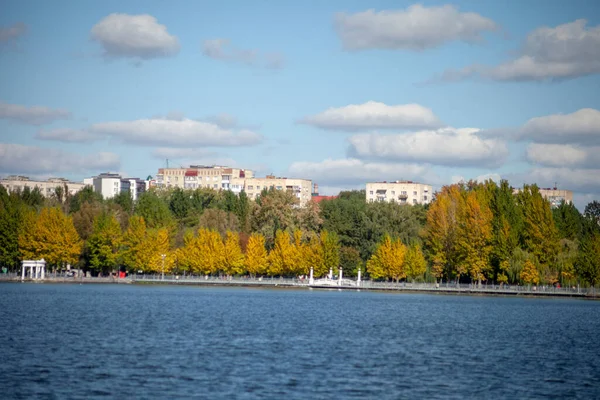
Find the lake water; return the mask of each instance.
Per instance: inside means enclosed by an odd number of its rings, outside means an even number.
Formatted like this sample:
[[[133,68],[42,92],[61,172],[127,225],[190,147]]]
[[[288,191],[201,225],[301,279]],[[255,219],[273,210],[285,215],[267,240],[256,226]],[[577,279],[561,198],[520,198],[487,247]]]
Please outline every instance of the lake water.
[[[35,284],[0,284],[0,398],[168,398],[277,399],[374,398],[378,399],[465,398],[600,398],[600,302],[583,300],[454,296],[337,291],[113,285]]]

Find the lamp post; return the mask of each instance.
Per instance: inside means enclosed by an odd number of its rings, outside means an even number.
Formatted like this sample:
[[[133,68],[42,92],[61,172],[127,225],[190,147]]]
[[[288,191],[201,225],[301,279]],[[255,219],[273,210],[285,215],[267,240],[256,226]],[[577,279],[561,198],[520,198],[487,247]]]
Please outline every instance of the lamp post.
[[[161,254],[162,260],[162,267],[161,276],[161,280],[164,280],[164,266],[166,255],[167,254]]]

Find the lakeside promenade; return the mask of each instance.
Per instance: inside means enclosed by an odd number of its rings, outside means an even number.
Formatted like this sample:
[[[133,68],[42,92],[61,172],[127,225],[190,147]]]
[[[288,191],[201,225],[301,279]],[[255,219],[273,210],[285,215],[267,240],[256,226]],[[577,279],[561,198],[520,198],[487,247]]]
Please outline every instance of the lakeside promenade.
[[[0,282],[68,283],[81,284],[158,284],[181,285],[245,287],[258,287],[310,289],[350,290],[401,292],[415,292],[466,295],[534,296],[539,297],[568,297],[598,299],[598,291],[592,288],[584,288],[572,287],[568,288],[548,286],[495,285],[457,284],[453,282],[433,283],[385,282],[365,280],[358,281],[349,279],[317,279],[311,284],[308,279],[293,278],[251,277],[229,277],[184,275],[132,275],[126,278],[106,277],[71,277],[64,275],[47,275],[44,280],[21,279],[20,274],[0,274]]]

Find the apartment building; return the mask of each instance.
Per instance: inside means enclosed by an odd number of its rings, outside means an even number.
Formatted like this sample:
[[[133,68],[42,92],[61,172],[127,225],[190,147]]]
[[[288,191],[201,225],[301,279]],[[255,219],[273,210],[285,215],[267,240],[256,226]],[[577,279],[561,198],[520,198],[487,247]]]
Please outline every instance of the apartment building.
[[[0,185],[4,186],[7,191],[23,191],[27,187],[31,190],[37,187],[44,197],[49,197],[54,194],[57,187],[66,187],[70,195],[73,195],[86,186],[82,183],[72,182],[64,178],[50,178],[45,181],[37,180],[33,180],[26,176],[12,175],[0,180]]]
[[[176,188],[187,189],[208,188],[217,190],[221,189],[237,191],[241,191],[244,188],[234,188],[232,181],[247,178],[253,178],[253,171],[245,169],[233,168],[222,166],[214,166],[192,165],[188,168],[160,168],[155,178],[157,187],[162,188]],[[234,185],[239,185],[239,182]]]
[[[84,179],[84,182],[93,186],[95,192],[101,194],[104,199],[109,199],[114,197],[121,192],[130,192],[133,200],[137,200],[140,194],[146,191],[146,181],[138,178],[122,178],[121,175],[112,173],[103,173],[95,177]]]
[[[564,201],[568,204],[573,204],[573,192],[569,190],[564,190],[555,187],[551,188],[539,188],[539,191],[543,198],[549,201],[552,208],[559,206],[562,201]],[[522,188],[513,188],[513,195],[521,192]]]
[[[366,202],[373,202],[377,201],[394,202],[401,204],[429,204],[432,199],[433,193],[431,185],[423,184],[411,181],[397,181],[389,182],[386,181],[382,182],[366,183]]]
[[[250,199],[256,199],[263,189],[269,189],[284,190],[289,192],[299,199],[299,205],[303,206],[311,200],[312,194],[312,180],[281,177],[276,177],[272,175],[268,175],[264,178],[245,178],[245,190]]]

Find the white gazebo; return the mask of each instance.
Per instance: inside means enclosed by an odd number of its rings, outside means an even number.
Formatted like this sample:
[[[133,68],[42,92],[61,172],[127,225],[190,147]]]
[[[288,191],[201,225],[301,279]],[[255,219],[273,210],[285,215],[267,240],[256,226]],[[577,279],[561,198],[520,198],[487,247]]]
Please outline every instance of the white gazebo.
[[[27,275],[30,279],[37,280],[45,280],[45,270],[46,262],[43,258],[40,260],[22,260],[22,280],[24,280]],[[29,268],[29,272],[26,274],[26,268]]]

